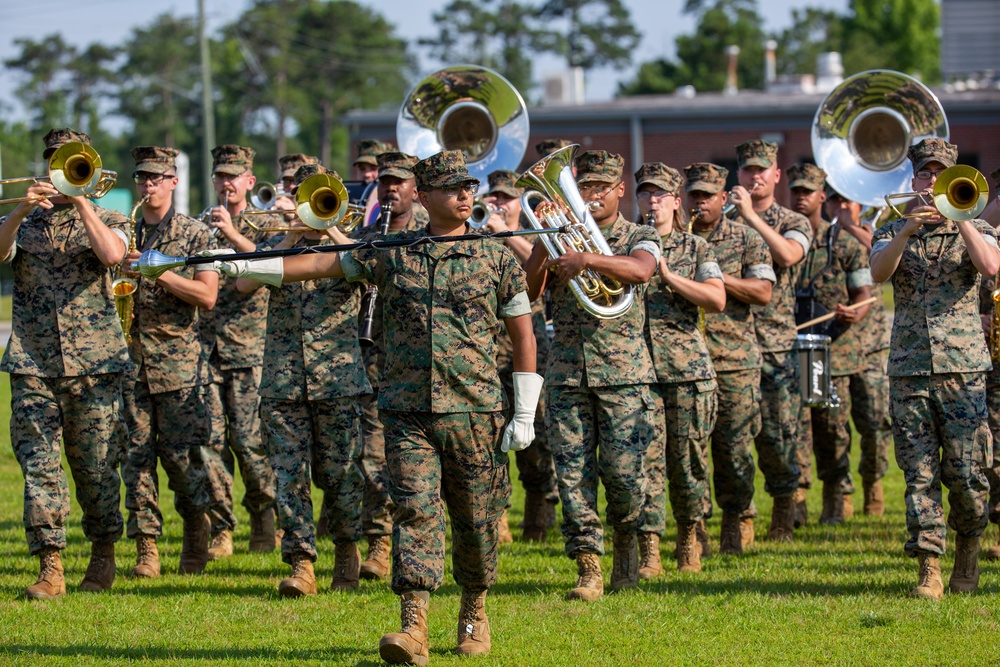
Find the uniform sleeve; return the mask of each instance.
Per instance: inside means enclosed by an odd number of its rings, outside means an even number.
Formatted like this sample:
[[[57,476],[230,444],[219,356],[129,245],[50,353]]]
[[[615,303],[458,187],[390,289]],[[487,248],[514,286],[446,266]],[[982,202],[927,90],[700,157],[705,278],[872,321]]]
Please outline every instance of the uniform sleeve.
[[[653,227],[647,226],[639,226],[632,243],[629,248],[630,255],[637,250],[644,250],[653,256],[657,264],[658,264],[662,255],[661,241],[659,235]]]
[[[804,252],[803,259],[808,255],[812,240],[812,230],[809,221],[806,217],[796,213],[792,213],[784,222],[782,226],[782,236],[801,245]]]
[[[873,255],[886,247],[896,235],[898,225],[900,221],[895,221],[884,224],[881,228],[877,229],[873,235],[871,255]]]
[[[983,235],[988,243],[994,247],[1000,249],[998,246],[998,235],[997,230],[993,228],[990,224],[977,218],[974,223],[977,228]]]
[[[760,234],[751,228],[745,226],[745,240],[746,248],[744,260],[743,278],[762,279],[775,283],[777,279],[773,269],[772,258]]]
[[[513,317],[531,313],[530,303],[527,298],[527,286],[526,275],[513,253],[504,245],[496,244],[500,254],[500,277],[497,296],[498,312],[499,317]]]
[[[104,223],[121,239],[126,249],[130,247],[130,239],[132,232],[127,217],[121,213],[117,211],[95,206],[99,216]]]
[[[863,246],[851,234],[838,235],[845,240],[845,254],[843,262],[843,267],[846,274],[847,288],[856,289],[873,284],[869,264],[868,255]]]
[[[190,251],[192,255],[196,255],[202,251],[216,249],[217,245],[215,237],[212,236],[211,229],[203,224],[192,219],[191,222],[193,233],[192,241],[190,247]],[[213,267],[212,264],[195,265],[195,273],[206,272],[210,272],[219,273],[219,270]]]
[[[694,235],[695,245],[696,268],[694,278],[698,282],[703,282],[709,279],[723,279],[723,274],[708,243],[703,239]]]

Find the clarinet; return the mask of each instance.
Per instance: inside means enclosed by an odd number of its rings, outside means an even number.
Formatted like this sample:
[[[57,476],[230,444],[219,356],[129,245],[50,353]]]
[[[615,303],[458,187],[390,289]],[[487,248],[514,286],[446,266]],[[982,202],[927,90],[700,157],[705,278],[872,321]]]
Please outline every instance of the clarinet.
[[[378,288],[370,283],[363,297],[360,310],[362,317],[358,333],[359,344],[363,347],[370,347],[376,344],[372,336],[373,320],[378,300]],[[386,237],[390,222],[392,206],[392,201],[388,201],[381,214],[379,236]]]

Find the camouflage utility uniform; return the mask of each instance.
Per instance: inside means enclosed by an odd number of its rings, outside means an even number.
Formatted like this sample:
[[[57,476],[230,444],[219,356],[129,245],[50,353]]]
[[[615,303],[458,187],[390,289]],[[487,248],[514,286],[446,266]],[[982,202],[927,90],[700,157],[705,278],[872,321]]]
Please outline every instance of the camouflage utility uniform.
[[[6,259],[13,273],[12,331],[0,368],[11,375],[11,444],[24,476],[24,526],[31,554],[47,549],[63,550],[66,545],[65,523],[70,512],[69,486],[60,461],[64,451],[76,485],[76,495],[83,513],[83,531],[88,540],[98,545],[116,542],[123,533],[118,467],[124,455],[127,432],[121,413],[123,374],[133,369],[111,295],[111,279],[107,268],[93,252],[88,234],[75,207],[68,204],[46,210],[36,207],[21,222],[13,249]],[[127,244],[129,229],[124,215],[94,205],[97,216]]]

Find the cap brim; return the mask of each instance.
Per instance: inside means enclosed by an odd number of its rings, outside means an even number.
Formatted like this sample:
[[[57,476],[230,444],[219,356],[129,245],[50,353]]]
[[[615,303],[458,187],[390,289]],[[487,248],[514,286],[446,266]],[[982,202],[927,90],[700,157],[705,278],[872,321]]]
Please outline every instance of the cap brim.
[[[579,172],[576,179],[577,183],[592,182],[618,183],[621,179],[613,175],[601,173],[591,173]]]
[[[814,182],[808,180],[801,179],[797,179],[789,183],[789,189],[798,188],[802,188],[814,191],[822,190],[824,188],[820,185],[818,185]]]
[[[955,163],[945,158],[938,156],[930,156],[914,164],[914,169],[913,167],[914,174],[923,169],[929,164],[935,162],[942,165],[943,167],[948,168],[956,165]]]
[[[702,181],[694,181],[687,183],[685,190],[687,192],[698,191],[713,194],[717,193],[724,189],[723,185]]]
[[[773,165],[773,161],[758,157],[751,157],[739,163],[740,168],[751,166],[756,166],[764,168],[768,168]]]
[[[361,156],[354,161],[353,165],[365,164],[371,166],[377,166],[377,161],[376,157],[372,156]]]
[[[218,164],[213,169],[213,173],[221,173],[231,175],[240,175],[249,170],[241,165],[227,164]]]
[[[645,179],[637,182],[636,187],[637,191],[642,186],[646,184],[654,185],[659,188],[672,194],[676,194],[676,189],[672,188],[669,184],[664,181],[657,179]]]
[[[523,192],[518,189],[501,185],[499,185],[490,189],[489,194],[501,193],[513,198],[519,198]]]
[[[437,178],[429,182],[425,183],[425,187],[432,188],[442,188],[469,183],[479,183],[479,180],[467,174],[449,174]]]
[[[138,172],[142,172],[160,174],[164,174],[170,171],[173,167],[163,162],[149,161],[137,163],[133,171]]]
[[[406,180],[416,178],[413,172],[397,168],[386,168],[378,171],[378,178],[382,178],[384,176],[389,176]]]

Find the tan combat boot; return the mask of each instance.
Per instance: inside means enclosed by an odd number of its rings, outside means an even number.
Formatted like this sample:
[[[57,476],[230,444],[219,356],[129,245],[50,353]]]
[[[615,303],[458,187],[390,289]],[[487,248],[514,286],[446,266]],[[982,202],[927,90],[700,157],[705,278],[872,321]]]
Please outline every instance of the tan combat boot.
[[[544,542],[547,535],[547,505],[545,494],[540,492],[527,492],[525,499],[523,530],[522,538],[526,542]]]
[[[386,535],[369,536],[368,541],[369,548],[366,560],[360,565],[359,574],[361,579],[376,580],[383,580],[390,574],[391,537]]]
[[[66,592],[63,567],[61,561],[59,549],[48,547],[39,551],[40,571],[36,582],[25,589],[25,596],[29,599],[50,599],[65,595]]]
[[[824,525],[839,525],[844,523],[844,495],[841,490],[839,481],[835,483],[823,482],[823,507],[821,516],[819,522]]]
[[[711,550],[710,541],[706,527],[705,519],[704,518],[696,522],[696,535],[699,545],[701,558],[706,559],[711,556]]]
[[[457,632],[457,642],[456,653],[463,656],[484,655],[490,653],[491,643],[489,621],[485,611],[485,603],[486,591],[476,593],[467,591],[463,589],[461,601]]]
[[[949,588],[952,592],[961,593],[971,593],[977,590],[980,577],[980,570],[978,562],[980,543],[980,538],[976,536],[964,536],[959,534],[956,538],[955,562],[949,584]]]
[[[136,564],[130,572],[130,576],[137,578],[156,578],[160,576],[161,568],[156,540],[154,536],[138,535],[136,539],[136,545],[137,555]]]
[[[843,501],[842,508],[843,517],[845,521],[852,519],[854,516],[854,508],[851,494],[843,494],[842,501]]]
[[[184,520],[183,538],[179,569],[179,574],[193,574],[202,572],[205,568],[209,559],[208,551],[210,532],[210,521],[207,515],[201,514],[196,518]]]
[[[743,547],[740,526],[740,519],[737,514],[730,512],[723,512],[722,523],[720,534],[720,553],[732,555],[741,555],[743,552]]]
[[[84,577],[80,585],[80,591],[99,592],[111,589],[115,578],[116,570],[114,543],[95,543],[91,544],[91,557]]]
[[[698,543],[696,531],[696,522],[678,523],[678,534],[675,554],[679,572],[701,572],[700,547]]]
[[[306,554],[299,551],[291,555],[292,572],[290,576],[282,580],[278,586],[278,592],[280,596],[293,598],[313,595],[317,595],[317,589],[312,559]]]
[[[261,513],[250,515],[251,531],[249,541],[249,551],[253,553],[266,553],[273,552],[279,542],[276,537],[275,522],[275,513],[274,508],[268,508]]]
[[[638,554],[636,532],[615,530],[613,540],[613,568],[611,576],[610,589],[616,591],[636,587],[638,583]]]
[[[884,496],[882,481],[878,480],[870,484],[864,482],[863,487],[864,498],[863,513],[869,516],[883,516],[885,507]]]
[[[576,557],[578,572],[578,579],[575,586],[567,595],[567,599],[580,599],[588,602],[596,600],[603,596],[604,588],[599,555],[590,553],[578,553]]]
[[[355,542],[335,544],[335,560],[334,575],[330,587],[333,591],[355,589],[359,587],[360,567],[361,560],[359,548]]]
[[[209,548],[209,560],[212,561],[233,556],[234,550],[231,530],[223,530],[212,537]]]
[[[498,542],[500,545],[513,543],[513,536],[510,529],[507,510],[505,509],[500,518],[498,524]]]
[[[639,562],[638,575],[639,579],[649,579],[657,577],[663,574],[663,570],[660,551],[660,536],[652,532],[641,532],[638,537],[639,547]]]
[[[755,530],[753,517],[741,517],[739,521],[739,526],[742,550],[745,551],[753,545],[755,540]]]
[[[918,556],[920,570],[918,584],[910,592],[910,597],[925,598],[939,600],[943,598],[943,584],[941,576],[939,557],[935,554],[921,553]]]
[[[790,542],[793,540],[794,520],[794,505],[792,496],[774,497],[771,522],[768,532],[768,539],[779,542]]]
[[[805,488],[799,487],[795,492],[793,496],[793,501],[795,505],[794,524],[793,528],[797,529],[806,526],[808,521],[807,492]]]
[[[424,665],[428,664],[428,643],[427,616],[429,604],[429,593],[423,590],[401,594],[401,631],[397,633],[386,633],[381,639],[379,645],[380,657],[386,662],[392,664],[403,664]]]

